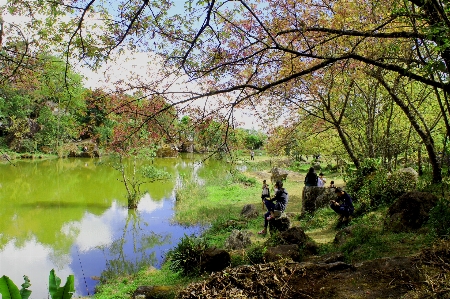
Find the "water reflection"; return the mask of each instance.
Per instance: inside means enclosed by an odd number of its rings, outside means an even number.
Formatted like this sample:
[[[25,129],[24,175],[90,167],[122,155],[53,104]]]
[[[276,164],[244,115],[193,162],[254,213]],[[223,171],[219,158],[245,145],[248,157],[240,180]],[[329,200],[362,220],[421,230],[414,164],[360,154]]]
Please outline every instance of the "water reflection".
[[[190,176],[199,169],[192,161],[181,159],[155,161],[158,167],[162,167],[174,174],[175,178],[172,182],[147,184],[149,192],[141,200],[136,211],[129,211],[126,207],[125,191],[118,179],[120,175],[113,170],[104,162],[94,160],[87,162],[67,159],[63,160],[32,162],[17,162],[15,167],[11,165],[0,165],[0,179],[2,183],[0,198],[0,275],[8,275],[19,287],[23,282],[23,275],[27,275],[31,281],[32,299],[41,299],[48,298],[48,276],[51,269],[55,269],[57,275],[64,282],[69,274],[75,274],[75,287],[77,296],[92,295],[99,277],[102,273],[106,276],[123,272],[132,272],[142,267],[160,267],[166,252],[174,246],[185,235],[200,234],[202,227],[185,227],[172,223],[175,202],[174,193],[175,184],[181,174]]]

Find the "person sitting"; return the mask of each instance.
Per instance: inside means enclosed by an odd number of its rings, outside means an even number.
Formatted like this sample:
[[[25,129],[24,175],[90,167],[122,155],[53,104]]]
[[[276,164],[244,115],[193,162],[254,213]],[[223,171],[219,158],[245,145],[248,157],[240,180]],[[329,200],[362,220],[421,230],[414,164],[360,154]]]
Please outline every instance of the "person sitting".
[[[333,180],[330,182],[329,188],[336,188],[336,187]]]
[[[325,183],[326,183],[326,179],[324,178],[324,174],[321,172],[320,171],[317,183],[318,188],[319,187],[324,187]]]
[[[305,182],[304,180],[305,186],[317,186],[318,181],[318,177],[313,167],[311,167],[305,177]]]
[[[353,214],[354,210],[353,202],[351,197],[344,191],[340,188],[335,188],[335,192],[337,196],[337,200],[333,200],[330,202],[330,206],[334,211],[340,215],[340,220],[344,221],[345,222],[349,221],[350,216]]]
[[[284,189],[282,181],[278,181],[274,184],[276,189],[275,196],[271,199],[269,198],[264,201],[267,211],[264,216],[264,229],[257,233],[260,234],[266,234],[267,232],[268,222],[272,219],[280,216],[283,211],[285,211],[288,201],[288,194],[285,188]],[[276,203],[273,202],[276,201]]]

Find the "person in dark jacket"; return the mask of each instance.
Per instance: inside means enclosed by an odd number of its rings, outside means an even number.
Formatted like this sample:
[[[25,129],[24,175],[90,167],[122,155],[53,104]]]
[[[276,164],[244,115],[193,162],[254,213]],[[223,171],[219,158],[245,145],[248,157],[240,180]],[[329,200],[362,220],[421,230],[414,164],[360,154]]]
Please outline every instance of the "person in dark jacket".
[[[276,191],[274,197],[272,198],[265,199],[265,205],[267,209],[267,213],[265,213],[264,218],[264,229],[257,233],[261,234],[266,234],[267,232],[268,222],[272,219],[279,216],[275,213],[282,213],[286,209],[288,201],[288,195],[287,191],[283,187],[282,181],[277,181],[275,184]]]
[[[305,182],[304,180],[305,186],[317,186],[318,181],[318,177],[313,167],[311,167],[305,177]]]
[[[354,210],[352,199],[347,193],[340,188],[336,188],[335,191],[336,195],[338,196],[337,200],[333,200],[330,202],[330,206],[334,211],[340,215],[343,221],[348,221],[350,216],[353,214]]]

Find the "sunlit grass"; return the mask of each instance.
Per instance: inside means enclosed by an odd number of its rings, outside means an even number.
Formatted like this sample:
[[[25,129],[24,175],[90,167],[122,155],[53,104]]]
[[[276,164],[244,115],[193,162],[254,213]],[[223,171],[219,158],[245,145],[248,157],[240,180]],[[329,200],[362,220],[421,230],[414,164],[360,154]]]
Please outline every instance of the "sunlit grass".
[[[234,229],[241,230],[252,233],[252,245],[245,250],[235,251],[230,251],[233,266],[244,264],[251,264],[260,259],[267,246],[266,242],[270,237],[256,234],[263,226],[262,215],[265,211],[262,207],[260,198],[262,179],[270,179],[270,169],[273,163],[259,156],[255,156],[255,161],[246,162],[247,170],[242,174],[232,176],[230,172],[221,170],[201,175],[207,179],[200,181],[189,179],[184,180],[176,192],[176,203],[174,221],[187,225],[198,223],[206,224],[210,227],[203,235],[209,246],[223,248],[226,240]],[[382,207],[351,220],[349,229],[352,233],[343,239],[342,244],[334,244],[335,235],[341,230],[337,226],[338,222],[336,213],[327,207],[318,210],[312,215],[304,215],[299,218],[302,208],[301,197],[304,185],[300,176],[305,174],[310,165],[305,165],[295,179],[290,175],[283,184],[289,194],[289,202],[286,212],[292,213],[291,222],[292,226],[299,226],[303,228],[306,234],[318,244],[320,254],[335,252],[343,252],[346,262],[352,263],[384,257],[403,256],[416,253],[433,241],[425,232],[403,233],[397,234],[383,230],[387,207]],[[181,287],[192,281],[173,273],[164,265],[162,269],[153,273],[146,271],[142,271],[133,278],[127,278],[110,283],[106,286],[102,286],[101,291],[109,294],[102,298],[127,298],[138,285],[168,285],[176,288]],[[245,204],[253,204],[260,210],[260,216],[253,219],[245,219],[239,215]],[[345,182],[335,173],[328,173],[328,184],[331,178],[336,178],[336,184],[341,187]],[[301,174],[304,169],[305,173]]]
[[[230,220],[238,217],[243,206],[248,203],[257,202],[257,186],[248,186],[234,181],[231,179],[208,181],[203,184],[196,181],[186,181],[183,186],[176,191],[175,221],[182,224],[194,224],[199,223],[206,224],[211,223],[219,217],[225,217]]]
[[[144,269],[133,275],[123,276],[110,280],[105,284],[101,283],[97,286],[96,293],[94,297],[98,299],[108,299],[112,298],[119,299],[128,299],[139,286],[165,286],[169,290],[168,294],[172,293],[173,297],[164,297],[167,298],[174,298],[176,293],[176,292],[195,280],[194,278],[188,278],[178,273],[175,273],[169,269],[168,265],[164,265],[160,270],[155,269],[151,267]]]

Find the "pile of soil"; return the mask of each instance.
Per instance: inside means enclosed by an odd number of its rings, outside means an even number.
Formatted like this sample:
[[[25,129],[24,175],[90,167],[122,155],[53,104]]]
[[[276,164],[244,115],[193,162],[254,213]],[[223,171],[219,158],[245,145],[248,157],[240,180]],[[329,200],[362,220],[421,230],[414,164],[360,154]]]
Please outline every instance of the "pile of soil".
[[[213,273],[207,280],[191,284],[178,295],[178,299],[203,298],[288,298],[326,298],[330,299],[367,298],[450,298],[450,293],[448,273],[450,269],[450,241],[445,241],[432,248],[423,251],[417,255],[406,257],[382,258],[353,265],[323,257],[319,260],[299,263],[284,261],[274,263],[228,268],[220,272]]]

